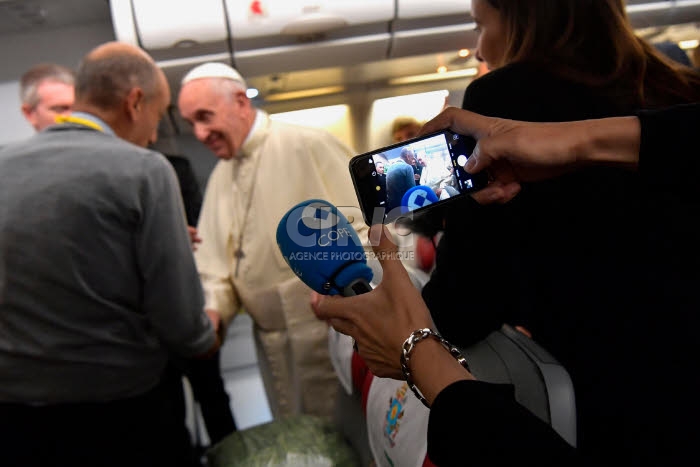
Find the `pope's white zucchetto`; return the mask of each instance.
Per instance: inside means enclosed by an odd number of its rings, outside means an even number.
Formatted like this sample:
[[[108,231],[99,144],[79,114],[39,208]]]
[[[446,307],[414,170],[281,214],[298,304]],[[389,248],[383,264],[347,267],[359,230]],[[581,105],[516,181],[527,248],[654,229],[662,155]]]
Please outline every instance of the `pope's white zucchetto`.
[[[183,78],[181,82],[181,86],[193,80],[207,78],[222,78],[231,80],[237,83],[243,87],[243,89],[247,89],[246,83],[243,77],[233,68],[225,64],[216,62],[209,62],[198,66],[189,71]]]

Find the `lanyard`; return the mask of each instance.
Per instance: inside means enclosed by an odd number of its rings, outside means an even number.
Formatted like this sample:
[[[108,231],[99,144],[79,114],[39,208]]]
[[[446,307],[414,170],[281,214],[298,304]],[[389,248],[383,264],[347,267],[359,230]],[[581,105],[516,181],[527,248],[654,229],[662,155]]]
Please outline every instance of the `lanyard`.
[[[78,117],[67,115],[57,115],[55,118],[56,123],[72,123],[85,126],[101,132],[105,132],[101,125],[90,120],[85,118]]]

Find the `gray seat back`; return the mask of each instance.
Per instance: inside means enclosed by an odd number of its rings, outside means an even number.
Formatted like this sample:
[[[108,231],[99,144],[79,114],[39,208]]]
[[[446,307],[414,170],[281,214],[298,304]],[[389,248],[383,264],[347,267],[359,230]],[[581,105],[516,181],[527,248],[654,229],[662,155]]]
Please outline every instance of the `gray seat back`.
[[[576,411],[574,387],[568,372],[553,356],[532,339],[508,325],[503,325],[501,329],[490,334],[487,338],[472,346],[463,350],[474,376],[480,380],[493,383],[505,383],[514,385],[516,400],[538,417],[552,426],[554,430],[572,446],[576,446]]]

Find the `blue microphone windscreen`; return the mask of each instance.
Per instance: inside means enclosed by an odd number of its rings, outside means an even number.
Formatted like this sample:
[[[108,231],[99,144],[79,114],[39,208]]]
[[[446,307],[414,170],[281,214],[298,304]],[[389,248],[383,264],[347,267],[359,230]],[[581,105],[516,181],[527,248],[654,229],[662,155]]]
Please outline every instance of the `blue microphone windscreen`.
[[[331,295],[341,294],[343,289],[353,281],[360,278],[371,282],[372,271],[367,264],[364,249],[357,233],[342,213],[331,203],[317,198],[297,204],[286,213],[278,225],[276,236],[278,245],[286,262],[298,277],[312,289],[320,293]]]
[[[401,209],[402,213],[410,212],[437,202],[438,198],[436,194],[429,186],[423,185],[418,185],[406,191],[401,200]]]

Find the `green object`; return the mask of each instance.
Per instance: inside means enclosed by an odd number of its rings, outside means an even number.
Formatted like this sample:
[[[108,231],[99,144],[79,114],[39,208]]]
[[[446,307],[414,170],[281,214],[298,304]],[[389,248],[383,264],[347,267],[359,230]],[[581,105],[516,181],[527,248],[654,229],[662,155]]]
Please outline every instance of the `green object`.
[[[358,456],[331,422],[314,416],[302,415],[278,420],[233,433],[212,447],[207,452],[207,457],[210,467],[234,467],[238,466],[253,467],[357,467],[361,465]]]

